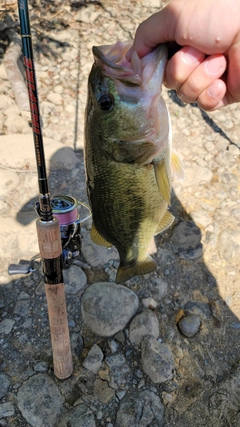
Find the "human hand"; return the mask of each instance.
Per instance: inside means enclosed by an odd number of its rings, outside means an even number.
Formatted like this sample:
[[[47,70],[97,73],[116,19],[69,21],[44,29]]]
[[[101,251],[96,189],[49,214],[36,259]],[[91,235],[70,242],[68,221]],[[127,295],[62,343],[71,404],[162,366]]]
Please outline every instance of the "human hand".
[[[170,59],[167,64],[165,74],[165,85],[169,88],[176,89],[178,94],[182,101],[188,103],[197,101],[200,107],[206,110],[214,110],[235,102],[240,102],[240,0],[172,0],[163,10],[151,16],[138,27],[132,49],[126,56],[129,60],[134,49],[141,58],[155,48],[158,44],[166,42],[175,42],[179,49]]]

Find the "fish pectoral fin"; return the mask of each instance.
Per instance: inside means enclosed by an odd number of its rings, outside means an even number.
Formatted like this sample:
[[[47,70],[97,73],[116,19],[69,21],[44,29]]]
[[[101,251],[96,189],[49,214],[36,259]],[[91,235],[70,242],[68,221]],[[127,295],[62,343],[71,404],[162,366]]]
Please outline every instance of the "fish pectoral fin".
[[[92,241],[98,245],[106,247],[112,247],[112,244],[107,241],[97,230],[93,222],[90,234]]]
[[[138,262],[132,266],[125,267],[120,265],[117,272],[116,281],[115,281],[117,284],[128,280],[136,275],[141,275],[149,273],[155,270],[157,266],[156,262],[154,261],[152,257],[148,255],[143,261]]]
[[[174,217],[169,211],[167,211],[161,220],[158,228],[155,234],[155,235],[159,234],[159,233],[164,231],[171,226],[175,218]]]
[[[173,151],[171,155],[171,169],[174,177],[176,177],[176,179],[180,181],[184,180],[185,176],[183,163],[176,152],[177,151]]]
[[[169,179],[166,165],[163,159],[161,162],[153,162],[155,173],[156,179],[160,194],[161,194],[165,201],[169,204],[170,204],[171,198],[171,185]]]

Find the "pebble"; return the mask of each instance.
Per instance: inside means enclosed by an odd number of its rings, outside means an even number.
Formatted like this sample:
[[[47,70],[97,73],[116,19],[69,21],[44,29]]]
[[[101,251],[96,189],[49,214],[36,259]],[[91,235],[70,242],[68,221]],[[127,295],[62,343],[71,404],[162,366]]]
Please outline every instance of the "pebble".
[[[152,295],[152,297],[158,301],[162,300],[167,294],[168,290],[168,284],[160,278],[152,278],[150,282],[149,280],[148,286],[148,290],[149,289]]]
[[[189,301],[185,304],[184,309],[184,310],[187,315],[192,314],[196,315],[203,319],[210,319],[211,317],[211,311],[209,306],[210,305],[206,303],[201,301]]]
[[[139,426],[143,427],[154,426],[159,426],[159,427],[163,425],[164,407],[158,395],[148,390],[144,390],[125,395],[120,404],[119,408],[117,412],[116,423],[115,427],[120,427]]]
[[[178,326],[181,331],[185,336],[189,337],[193,337],[199,331],[201,323],[200,317],[194,314],[191,314],[184,317],[179,321]]]
[[[60,418],[59,418],[57,426],[60,427],[64,427],[68,426],[75,427],[96,427],[96,425],[93,414],[89,407],[83,404],[80,404],[66,411],[65,412]]]
[[[129,329],[129,338],[132,344],[138,346],[140,345],[143,339],[146,335],[151,335],[155,337],[156,338],[158,338],[159,334],[159,323],[156,315],[152,310],[148,309],[147,309],[140,313],[139,315],[135,316],[133,320],[131,321]]]
[[[82,291],[86,288],[87,284],[87,278],[84,272],[78,266],[72,265],[69,269],[65,269],[63,272],[64,279],[65,289],[66,294],[76,295],[78,292]]]
[[[114,389],[122,388],[126,382],[128,382],[129,378],[128,377],[130,373],[130,370],[125,358],[123,354],[119,353],[106,357],[105,362],[109,369],[109,386]]]
[[[5,319],[0,322],[0,334],[9,334],[12,330],[13,326],[15,322],[14,320],[10,319]]]
[[[99,371],[100,368],[104,357],[102,351],[98,345],[96,344],[94,344],[92,348],[90,350],[88,354],[83,363],[84,368],[88,369],[89,370],[95,374]]]
[[[15,415],[15,411],[14,406],[12,402],[7,402],[5,403],[0,403],[0,421],[3,418],[11,417]]]
[[[141,357],[142,359],[142,366],[144,371],[150,378],[152,382],[157,383],[162,383],[173,378],[174,370],[175,367],[173,355],[171,351],[167,345],[159,342],[155,337],[151,336],[146,336],[143,340],[141,345],[142,353]]]
[[[81,310],[84,322],[92,331],[98,335],[105,337],[109,337],[112,336],[123,329],[136,312],[139,305],[139,300],[135,293],[122,285],[117,285],[112,283],[105,282],[101,283],[96,283],[89,286],[82,297],[81,306]]]
[[[142,303],[144,308],[155,309],[157,307],[157,303],[154,298],[148,297],[150,298],[144,298],[142,299]]]
[[[0,399],[1,399],[7,394],[9,387],[11,383],[10,379],[7,374],[0,373]]]

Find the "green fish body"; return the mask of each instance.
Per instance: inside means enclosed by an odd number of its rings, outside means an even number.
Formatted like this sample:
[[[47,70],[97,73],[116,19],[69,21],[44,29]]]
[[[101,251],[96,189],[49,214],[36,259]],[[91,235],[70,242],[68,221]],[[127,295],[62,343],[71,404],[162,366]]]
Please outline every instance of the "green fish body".
[[[93,218],[91,237],[95,243],[105,246],[115,246],[119,252],[120,262],[115,283],[123,282],[138,274],[146,274],[156,269],[156,263],[148,252],[153,236],[166,229],[172,224],[174,218],[168,210],[171,190],[171,161],[179,167],[178,157],[172,156],[171,145],[171,128],[168,110],[161,96],[161,87],[167,56],[167,49],[164,44],[141,60],[134,54],[130,64],[125,58],[125,54],[132,44],[128,42],[119,42],[115,45],[92,48],[95,59],[89,78],[85,125],[85,165],[87,180],[87,190]]]

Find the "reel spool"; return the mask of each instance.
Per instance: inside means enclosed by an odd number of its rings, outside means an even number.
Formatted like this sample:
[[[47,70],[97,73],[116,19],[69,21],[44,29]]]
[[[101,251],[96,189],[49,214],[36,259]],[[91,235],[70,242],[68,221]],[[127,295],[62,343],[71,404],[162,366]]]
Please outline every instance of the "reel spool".
[[[53,216],[57,217],[59,221],[62,246],[63,264],[63,268],[69,268],[72,264],[74,259],[80,258],[82,242],[81,231],[81,224],[91,217],[90,207],[83,202],[79,201],[71,196],[57,195],[51,199],[51,205]],[[27,274],[34,271],[34,262],[40,255],[38,254],[29,261],[24,260],[20,260],[19,264],[10,264],[8,268],[8,274],[12,275],[17,274]],[[79,207],[83,207],[88,212],[83,218],[79,213]],[[36,210],[39,208],[36,205]]]
[[[81,251],[82,240],[81,235],[81,224],[88,219],[91,215],[90,208],[84,203],[75,199],[71,196],[57,195],[51,199],[51,204],[53,215],[58,218],[60,226],[61,239],[62,243],[63,265],[64,268],[69,268],[73,261],[73,259],[79,258]],[[88,214],[83,218],[80,217],[78,207],[81,206],[88,210]]]

